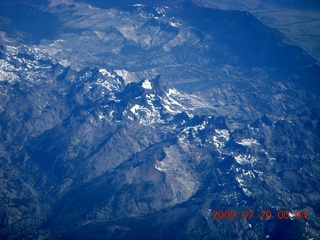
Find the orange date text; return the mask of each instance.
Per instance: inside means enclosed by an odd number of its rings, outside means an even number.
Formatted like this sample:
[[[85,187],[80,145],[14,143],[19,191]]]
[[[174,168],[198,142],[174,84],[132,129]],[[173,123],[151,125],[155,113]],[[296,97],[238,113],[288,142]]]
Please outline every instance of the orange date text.
[[[279,210],[275,212],[273,212],[270,210],[262,210],[256,211],[252,210],[248,209],[250,210],[244,210],[240,212],[238,212],[235,210],[213,210],[212,213],[212,219],[216,220],[227,219],[227,220],[231,219],[249,219],[256,218],[262,220],[269,220],[272,218],[277,218],[282,220],[295,219],[306,219],[307,217],[307,211],[305,210],[297,210],[293,211],[285,210]]]

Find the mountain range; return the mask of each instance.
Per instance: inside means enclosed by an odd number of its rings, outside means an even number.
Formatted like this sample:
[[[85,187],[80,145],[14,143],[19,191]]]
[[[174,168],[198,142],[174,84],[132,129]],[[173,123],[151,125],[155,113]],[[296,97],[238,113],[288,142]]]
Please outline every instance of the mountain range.
[[[301,48],[290,43],[289,39],[277,30],[266,26],[248,12],[207,8],[188,1],[142,1],[138,3],[87,1],[31,1],[1,3],[0,90],[0,239],[315,239],[319,237],[319,193],[320,181],[319,170],[320,124],[319,83],[320,69],[318,61]],[[214,211],[237,211],[237,219],[212,219]],[[290,211],[290,219],[279,219],[278,211]],[[260,219],[262,211],[272,211],[272,219]],[[255,211],[253,218],[243,219],[242,211]],[[297,211],[305,212],[307,217],[297,218]]]

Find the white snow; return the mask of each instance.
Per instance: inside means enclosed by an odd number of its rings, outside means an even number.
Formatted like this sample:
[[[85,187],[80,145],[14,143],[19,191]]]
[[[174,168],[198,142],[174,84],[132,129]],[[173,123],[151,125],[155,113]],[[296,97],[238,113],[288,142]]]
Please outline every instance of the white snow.
[[[158,165],[154,165],[154,166],[158,171],[165,172],[165,174],[168,170],[163,162],[159,162],[158,164],[160,164]],[[160,165],[162,165],[160,166],[159,165]]]
[[[180,92],[178,90],[174,89],[169,89],[168,95],[170,96],[171,95],[180,95]]]
[[[5,60],[1,59],[0,60],[0,68],[7,71],[11,71],[15,70],[15,67],[11,64]]]
[[[114,116],[114,112],[116,111],[110,111],[109,116],[112,117]]]
[[[135,74],[126,70],[122,69],[123,70],[114,70],[114,73],[123,78],[125,82],[125,84],[127,84],[131,82],[133,82],[137,80]]]
[[[229,131],[225,129],[215,129],[215,133],[216,131],[217,135],[213,136],[213,143],[218,150],[219,152],[221,148],[225,146],[225,144],[229,139]]]
[[[229,131],[225,129],[215,129],[215,131],[218,135],[218,137],[222,137],[223,138],[227,141],[229,140]]]
[[[159,111],[156,111],[154,106],[152,104],[151,109],[151,110],[143,106],[141,106],[137,104],[135,104],[130,110],[140,121],[141,124],[149,125],[154,123],[157,122],[161,122],[160,115]]]
[[[247,187],[246,181],[247,181],[252,178],[255,178],[255,176],[251,170],[247,171],[249,172],[244,172],[238,176],[237,175],[236,179],[239,184],[239,187],[241,187],[244,193],[248,196],[250,196],[252,194]]]
[[[164,108],[169,112],[175,114],[184,111],[188,114],[189,117],[193,117],[193,115],[190,111],[201,108],[211,108],[211,106],[210,106],[200,98],[194,95],[181,92],[174,88],[170,88],[164,97],[160,97],[160,99]]]
[[[15,67],[6,61],[2,59],[0,59],[0,81],[4,81],[6,80],[10,82],[11,83],[18,81],[20,78],[13,72],[15,69]]]
[[[18,47],[12,46],[6,46],[6,49],[10,55],[17,55],[19,52]]]
[[[250,196],[251,192],[246,188],[243,187],[242,189],[247,196]]]
[[[136,104],[129,110],[134,114],[136,114],[136,111],[141,108],[141,106]]]
[[[184,98],[183,94],[181,94],[178,90],[174,89],[169,89],[168,93],[165,94],[167,95],[163,98],[160,97],[161,100],[164,107],[167,111],[172,113],[174,114],[179,113],[184,110],[185,110],[185,108],[180,102],[185,99]],[[173,98],[174,96],[175,98],[175,99]]]
[[[250,170],[247,172],[245,172],[241,175],[247,176],[248,175],[250,177],[255,178],[255,177],[254,173]]]
[[[250,164],[254,164],[252,163],[257,162],[258,159],[253,156],[252,157],[249,153],[249,155],[239,155],[235,157],[235,159],[239,164],[243,165]]]
[[[165,98],[161,98],[161,99],[163,103],[163,107],[169,112],[175,114],[175,113],[179,113],[182,111],[176,106],[178,105],[174,104],[171,100],[170,102],[171,98],[170,100]],[[178,107],[180,105],[179,103]]]
[[[157,111],[157,110],[161,108],[159,107],[155,107],[153,103],[153,101],[157,100],[156,99],[156,95],[154,94],[146,94],[147,102],[150,107],[151,107],[152,111],[153,112]]]
[[[224,143],[219,141],[216,136],[213,136],[214,146],[215,144],[216,148],[220,149],[220,148],[224,146]]]
[[[253,138],[249,139],[243,139],[239,142],[236,142],[239,144],[245,146],[259,145],[259,143],[256,139],[252,139]]]
[[[165,12],[165,11],[164,7],[156,7],[156,10],[158,14],[164,14]]]
[[[152,89],[152,87],[151,82],[147,79],[143,82],[142,87],[145,89]]]
[[[157,96],[154,94],[146,94],[146,98],[149,100],[147,100],[150,105],[149,101],[153,101],[157,99],[155,97]],[[140,97],[141,99],[141,96]]]
[[[169,24],[173,27],[177,27],[181,26],[181,24],[176,22],[170,22]]]
[[[111,73],[109,72],[105,69],[99,69],[99,71],[103,76],[108,75],[106,76],[111,76]]]
[[[238,182],[240,187],[244,187],[245,185],[245,181],[238,176],[236,179]]]
[[[100,120],[104,119],[105,117],[101,112],[98,117],[99,117]]]

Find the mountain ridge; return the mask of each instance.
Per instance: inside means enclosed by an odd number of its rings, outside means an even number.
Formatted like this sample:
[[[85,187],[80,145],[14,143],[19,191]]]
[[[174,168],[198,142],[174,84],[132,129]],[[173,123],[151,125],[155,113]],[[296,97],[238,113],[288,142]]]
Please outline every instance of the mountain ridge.
[[[194,20],[187,19],[185,13],[192,10],[181,7],[179,10],[165,6],[98,9],[84,4],[72,4],[68,2],[61,6],[52,5],[48,10],[59,16],[67,8],[77,12],[79,24],[70,32],[58,36],[55,41],[32,45],[22,41],[16,41],[1,33],[0,64],[0,189],[0,237],[7,239],[134,239],[138,238],[170,239],[263,238],[291,237],[293,232],[300,238],[316,238],[319,234],[318,217],[319,209],[319,136],[320,120],[317,64],[300,49],[285,51],[290,48],[276,31],[262,25],[246,13],[204,9],[192,6],[199,16]],[[246,51],[231,50],[240,44],[224,41],[230,33],[247,45],[262,46],[255,54],[256,61],[245,65]],[[257,215],[262,210],[272,210],[273,218],[264,221],[259,218],[241,219],[241,212],[251,208]],[[296,211],[307,211],[308,218],[282,220],[277,219],[277,211],[287,209],[294,217]],[[213,210],[235,210],[240,218],[212,220]],[[275,58],[273,48],[289,54],[283,58],[289,64],[271,66],[265,63]],[[247,38],[242,30],[247,21],[259,27],[246,30],[262,38]],[[72,24],[74,15],[71,11],[70,19],[65,24]],[[196,85],[199,78],[205,82],[203,86]],[[261,51],[265,51],[265,58],[259,58]],[[150,37],[150,42],[143,42],[144,37]],[[271,50],[265,47],[270,39]],[[77,44],[84,44],[80,52]],[[96,20],[89,18],[95,12]],[[225,33],[218,32],[228,26]],[[182,85],[189,81],[189,88]],[[207,19],[212,25],[204,25]],[[294,68],[301,65],[303,70]],[[136,23],[140,28],[132,28]]]

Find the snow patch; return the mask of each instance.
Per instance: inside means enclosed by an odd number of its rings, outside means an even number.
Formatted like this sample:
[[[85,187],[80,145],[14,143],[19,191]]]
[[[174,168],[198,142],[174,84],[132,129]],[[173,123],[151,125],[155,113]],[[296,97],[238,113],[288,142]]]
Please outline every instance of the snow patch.
[[[252,139],[253,138],[249,139],[243,139],[239,142],[236,142],[239,144],[245,146],[259,145],[259,143],[256,139]]]
[[[215,131],[218,135],[218,137],[222,137],[223,138],[227,141],[229,141],[229,131],[225,129],[215,129]]]
[[[114,73],[121,77],[122,77],[125,82],[125,84],[127,84],[131,82],[135,82],[136,81],[136,77],[135,74],[126,70],[122,69],[123,70],[114,70]]]
[[[229,131],[225,129],[215,129],[216,135],[213,136],[213,143],[218,150],[219,152],[220,150],[220,149],[224,147],[226,142],[229,140]]]
[[[168,23],[173,27],[178,27],[182,25],[179,23],[173,22]]]
[[[257,162],[258,158],[255,157],[250,155],[250,154],[248,155],[239,155],[235,157],[235,159],[237,162],[238,163],[241,165],[252,164],[256,162]]]
[[[171,95],[181,95],[181,93],[177,90],[173,88],[174,89],[169,89],[168,95],[170,96]]]
[[[247,179],[253,178],[255,177],[253,173],[251,172],[253,171],[247,171],[249,172],[245,172],[240,175],[236,177],[236,179],[238,183],[240,188],[242,188],[242,189],[245,194],[245,195],[250,196],[252,194],[247,187],[248,187],[245,180],[243,179],[249,180]]]
[[[111,73],[109,72],[105,69],[99,69],[99,71],[103,76],[108,75],[106,76],[111,76]]]
[[[224,145],[224,143],[218,140],[216,136],[213,136],[213,139],[214,143],[213,143],[217,149],[219,149],[223,147]]]
[[[163,7],[157,7],[155,8],[158,14],[164,14],[165,12],[165,8]]]
[[[147,79],[143,82],[142,87],[145,89],[152,89],[152,87],[151,82]]]
[[[139,109],[141,109],[141,106],[136,104],[129,110],[134,114],[136,114],[136,111]]]
[[[151,110],[145,107],[135,104],[130,110],[140,121],[141,124],[148,125],[152,124],[156,122],[161,122],[160,115],[158,111],[156,111],[154,106],[152,104],[151,109]]]
[[[98,117],[99,117],[99,120],[105,119],[107,117],[101,113],[100,113]]]
[[[162,166],[154,165],[154,166],[158,171],[165,172],[165,173],[169,170],[165,167],[165,163],[164,165],[162,162],[158,163]]]

